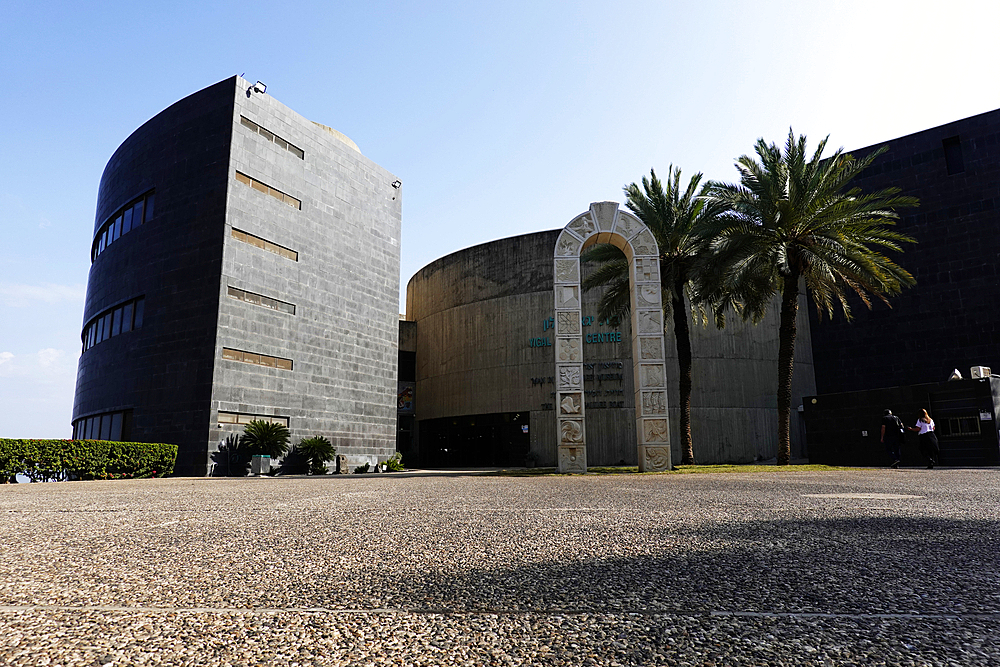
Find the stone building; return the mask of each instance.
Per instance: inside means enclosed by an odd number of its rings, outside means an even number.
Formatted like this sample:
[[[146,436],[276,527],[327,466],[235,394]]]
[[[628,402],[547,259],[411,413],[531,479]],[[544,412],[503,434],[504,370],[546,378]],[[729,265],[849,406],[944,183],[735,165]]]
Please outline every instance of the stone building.
[[[305,119],[270,96],[264,88],[235,76],[180,100],[141,126],[115,151],[100,181],[73,417],[74,437],[175,443],[179,445],[178,474],[206,475],[220,441],[253,418],[287,423],[294,443],[303,437],[325,434],[352,464],[387,459],[395,448],[401,185],[396,177],[364,156],[350,139],[330,128]]]
[[[936,423],[942,465],[996,465],[1000,460],[997,425],[1000,420],[1000,381],[988,377],[973,379],[972,367],[1000,368],[997,343],[1000,338],[1000,268],[1000,110],[995,110],[853,151],[854,156],[863,156],[883,145],[890,147],[855,182],[868,193],[892,186],[919,199],[919,207],[903,211],[898,230],[918,240],[895,259],[915,276],[917,284],[890,300],[891,307],[876,301],[871,312],[856,300],[852,300],[853,322],[839,318],[819,320],[813,311],[811,325],[818,395],[805,401],[809,457],[817,462],[860,465],[888,465],[881,443],[879,420],[883,409],[889,408],[911,425],[926,408]],[[908,435],[903,451],[903,465],[921,462],[915,438]],[[946,382],[956,368],[965,380]]]
[[[858,158],[886,144],[890,148],[855,180],[859,188],[871,192],[891,186],[919,199],[919,207],[903,210],[897,229],[918,240],[895,259],[916,277],[916,286],[891,299],[891,307],[876,301],[871,312],[856,299],[852,301],[853,322],[838,317],[821,321],[812,313],[812,333],[818,392],[831,393],[945,381],[956,367],[967,377],[970,366],[1000,367],[997,344],[1000,339],[1000,143],[1000,110],[995,110],[853,151]]]

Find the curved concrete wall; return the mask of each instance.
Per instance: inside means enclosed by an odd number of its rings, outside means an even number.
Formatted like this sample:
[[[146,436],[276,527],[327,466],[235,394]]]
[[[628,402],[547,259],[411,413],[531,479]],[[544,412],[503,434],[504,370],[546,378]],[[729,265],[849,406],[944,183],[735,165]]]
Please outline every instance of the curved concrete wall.
[[[416,419],[420,421],[455,416],[529,411],[531,448],[541,465],[556,466],[556,437],[552,407],[554,346],[532,346],[532,340],[555,341],[544,321],[553,316],[552,254],[560,229],[498,240],[453,253],[424,267],[410,279],[407,291],[407,319],[417,322]],[[777,440],[776,382],[778,319],[776,305],[760,325],[754,326],[732,320],[724,331],[694,326],[692,333],[695,383],[692,412],[696,459],[701,463],[744,462],[775,457]],[[629,323],[614,329],[597,322],[598,291],[584,295],[583,314],[595,320],[584,328],[585,335],[621,333],[621,342],[584,342],[586,380],[588,465],[636,464],[634,401]],[[808,325],[803,299],[797,340],[793,408],[815,389]],[[677,420],[677,364],[672,328],[668,326],[666,348],[673,462],[680,460]],[[798,419],[793,413],[793,456],[800,452]]]

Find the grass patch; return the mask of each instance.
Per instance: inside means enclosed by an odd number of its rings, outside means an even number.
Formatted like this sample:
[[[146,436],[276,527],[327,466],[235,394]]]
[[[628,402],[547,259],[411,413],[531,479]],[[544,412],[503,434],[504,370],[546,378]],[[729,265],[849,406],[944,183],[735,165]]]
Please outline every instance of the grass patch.
[[[806,464],[779,466],[772,464],[716,464],[712,465],[678,465],[671,471],[641,473],[645,474],[702,474],[725,473],[765,473],[788,472],[819,472],[853,470],[859,468],[813,464]],[[553,475],[560,475],[555,468],[521,468],[517,469],[507,469],[486,473],[495,476],[526,477]],[[628,474],[639,474],[638,466],[590,466],[586,474],[605,475]]]

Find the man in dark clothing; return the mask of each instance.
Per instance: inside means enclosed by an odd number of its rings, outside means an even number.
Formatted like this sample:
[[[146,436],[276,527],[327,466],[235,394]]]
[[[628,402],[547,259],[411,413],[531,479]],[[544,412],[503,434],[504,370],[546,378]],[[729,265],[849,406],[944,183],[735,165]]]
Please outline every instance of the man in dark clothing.
[[[901,446],[903,442],[904,427],[901,421],[897,416],[893,415],[890,409],[885,409],[881,424],[881,440],[884,444],[891,463],[890,468],[898,468],[901,458]]]

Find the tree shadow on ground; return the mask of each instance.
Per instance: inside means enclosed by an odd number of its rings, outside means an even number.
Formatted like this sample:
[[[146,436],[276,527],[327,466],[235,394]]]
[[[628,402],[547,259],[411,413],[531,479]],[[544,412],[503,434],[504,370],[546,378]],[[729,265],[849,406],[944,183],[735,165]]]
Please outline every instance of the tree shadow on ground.
[[[588,610],[614,612],[677,612],[740,611],[857,614],[1000,614],[1000,521],[917,518],[865,518],[861,519],[778,520],[720,523],[700,528],[662,529],[663,552],[632,558],[569,559],[443,574],[431,570],[413,573],[414,580],[403,583],[373,579],[383,605],[394,607],[460,610]]]

